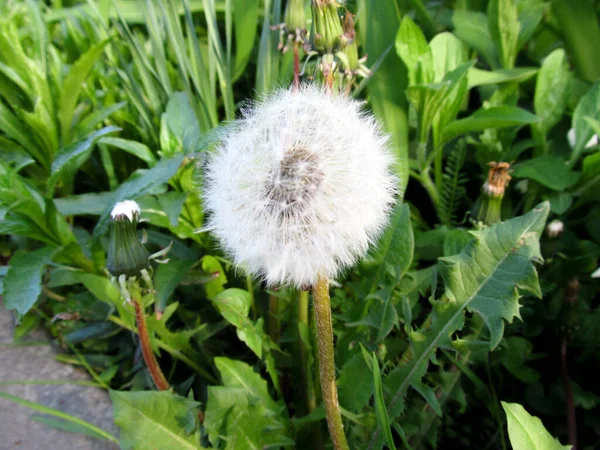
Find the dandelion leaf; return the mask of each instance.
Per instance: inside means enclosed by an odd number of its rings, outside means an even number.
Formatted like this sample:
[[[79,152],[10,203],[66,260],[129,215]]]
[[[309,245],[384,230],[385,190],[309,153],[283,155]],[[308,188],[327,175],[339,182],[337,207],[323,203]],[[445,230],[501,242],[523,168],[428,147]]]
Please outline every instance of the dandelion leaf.
[[[408,330],[410,349],[398,366],[391,371],[384,381],[388,412],[392,418],[399,416],[403,410],[405,394],[410,386],[427,399],[432,397],[421,382],[427,370],[430,360],[435,360],[436,348],[453,349],[453,334],[463,328],[466,310],[481,316],[490,334],[489,349],[496,347],[502,338],[505,320],[511,322],[514,317],[519,317],[519,290],[525,290],[537,296],[541,295],[537,274],[532,263],[541,261],[539,242],[549,211],[549,202],[544,202],[526,214],[473,233],[474,239],[460,254],[440,259],[441,271],[445,286],[445,295],[439,300],[432,301],[432,313],[427,322],[428,326],[418,330]],[[381,430],[377,430],[372,436],[370,448],[377,448],[381,440]],[[437,409],[439,405],[431,405]]]

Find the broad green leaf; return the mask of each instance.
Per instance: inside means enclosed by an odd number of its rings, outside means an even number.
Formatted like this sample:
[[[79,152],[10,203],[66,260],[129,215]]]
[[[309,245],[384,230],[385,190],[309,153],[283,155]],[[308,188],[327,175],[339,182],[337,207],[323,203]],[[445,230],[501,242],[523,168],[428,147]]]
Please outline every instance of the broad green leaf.
[[[404,410],[404,397],[409,387],[413,387],[428,400],[428,387],[421,382],[427,371],[430,359],[434,357],[437,348],[453,349],[453,334],[464,326],[466,310],[481,317],[490,333],[489,348],[493,349],[501,340],[504,328],[504,320],[511,322],[514,317],[519,317],[519,290],[525,290],[541,298],[539,282],[532,261],[541,261],[539,242],[549,211],[548,202],[539,205],[527,214],[472,233],[474,239],[459,255],[441,258],[440,268],[445,286],[445,294],[442,300],[432,300],[433,310],[430,317],[426,319],[427,326],[416,330],[408,330],[410,349],[406,357],[384,380],[388,414],[394,419]],[[377,429],[370,442],[380,442],[381,430]]]
[[[163,311],[168,299],[173,293],[176,288],[187,275],[189,271],[195,262],[188,260],[172,260],[167,264],[161,264],[156,269],[154,279],[154,287],[156,291],[156,299],[158,310]]]
[[[344,364],[340,371],[336,384],[337,384],[340,404],[343,408],[354,412],[360,413],[367,404],[373,394],[373,375],[361,352],[357,352]]]
[[[241,361],[234,361],[227,358],[217,357],[215,363],[220,372],[224,383],[224,387],[216,387],[212,386],[208,388],[208,399],[204,424],[211,442],[216,448],[221,440],[225,441],[225,449],[232,450],[243,448],[259,449],[294,445],[293,441],[289,439],[286,421],[283,411],[283,406],[274,402],[269,395],[266,381],[249,366]]]
[[[99,216],[111,205],[110,202],[113,196],[113,192],[102,192],[100,193],[89,193],[78,195],[59,198],[54,198],[54,203],[59,213],[64,216],[85,215],[92,215]]]
[[[442,133],[442,142],[446,142],[466,133],[482,131],[489,128],[502,128],[532,124],[538,120],[537,116],[521,108],[510,106],[497,106],[484,109],[480,109],[476,111],[467,118],[456,120],[445,127]]]
[[[120,427],[120,444],[122,449],[142,450],[151,448],[158,450],[186,449],[195,450],[200,448],[200,434],[196,424],[196,408],[200,404],[168,392],[148,391],[126,392],[110,391],[110,398],[112,402],[114,411],[114,422]]]
[[[80,271],[72,274],[72,278],[83,284],[95,297],[104,302],[116,306],[121,306],[123,302],[121,298],[121,294],[118,288],[107,278],[97,275],[87,273]]]
[[[443,32],[436,35],[429,44],[433,62],[434,82],[438,82],[442,80],[447,73],[468,62],[468,51],[464,44],[455,36],[448,32]]]
[[[500,64],[497,51],[488,26],[488,19],[485,13],[463,10],[456,10],[452,17],[452,21],[455,28],[455,34],[469,46],[482,55],[493,69],[500,68]]]
[[[101,137],[120,130],[117,126],[108,126],[90,134],[83,140],[63,148],[59,150],[51,166],[52,174],[48,179],[47,184],[47,190],[50,194],[53,192],[56,184],[61,178],[72,177],[81,166],[89,157],[97,140]]]
[[[374,2],[367,0],[359,0],[357,4],[361,13],[357,25],[363,47],[364,54],[368,55],[368,65],[374,72],[367,83],[368,99],[375,115],[382,123],[383,127],[391,136],[391,142],[397,163],[395,167],[395,171],[398,178],[398,188],[401,200],[405,192],[409,177],[408,156],[408,106],[405,94],[405,90],[408,85],[408,74],[407,69],[393,49],[397,31],[400,23],[400,14],[395,0],[379,0]]]
[[[528,178],[537,181],[545,186],[557,191],[561,191],[573,185],[578,181],[580,174],[571,171],[564,160],[558,157],[550,155],[545,155],[532,159],[530,159],[512,166],[512,175],[517,178]]]
[[[556,49],[544,59],[537,80],[534,99],[534,106],[535,112],[540,120],[537,125],[543,135],[547,134],[561,118],[567,105],[569,94],[570,75],[568,63],[564,49]]]
[[[61,86],[61,94],[59,100],[58,120],[60,121],[62,141],[66,143],[70,142],[70,136],[74,113],[84,81],[88,76],[96,62],[102,54],[106,45],[108,44],[109,40],[105,40],[92,47],[77,60],[71,67]]]
[[[103,121],[107,119],[115,112],[123,108],[128,102],[123,101],[123,102],[116,103],[101,109],[94,111],[79,122],[76,126],[76,131],[78,135],[86,135],[93,131],[96,125]]]
[[[468,85],[469,89],[478,86],[513,82],[518,83],[524,82],[534,76],[538,72],[537,68],[520,67],[512,69],[503,69],[488,71],[473,67],[469,70],[468,79],[469,77]]]
[[[575,145],[570,160],[571,166],[575,164],[590,139],[595,133],[592,127],[585,117],[597,120],[600,120],[600,82],[596,82],[580,100],[574,112],[572,120],[572,127],[575,131]]]
[[[183,206],[188,196],[188,192],[183,192],[171,191],[157,196],[157,200],[162,209],[168,217],[170,225],[173,227],[177,227]]]
[[[515,0],[491,0],[488,6],[488,20],[490,32],[500,58],[503,69],[513,69],[518,51],[518,43],[521,27],[518,18],[518,12]]]
[[[535,0],[525,2],[519,1],[517,5],[518,11],[518,19],[521,26],[520,29],[517,48],[518,50],[522,49],[525,44],[531,38],[549,6],[547,3],[542,0]]]
[[[398,30],[395,42],[396,51],[408,69],[410,85],[427,84],[434,82],[434,72],[432,52],[421,30],[407,14],[403,19]]]
[[[175,92],[169,100],[164,116],[163,116],[169,129],[178,140],[184,153],[188,154],[199,150],[198,145],[201,135],[197,120],[191,103],[188,96],[185,92]],[[162,149],[164,153],[168,149]]]
[[[573,200],[573,195],[569,192],[552,192],[548,197],[551,207],[551,211],[556,214],[561,215],[565,213],[569,209],[572,204]],[[600,174],[599,177],[600,180]]]
[[[573,447],[569,445],[564,446],[547,431],[539,418],[530,415],[520,404],[501,402],[507,417],[508,423],[508,431],[509,437],[513,450],[569,450]]]
[[[105,230],[110,212],[116,203],[123,200],[136,198],[142,196],[153,188],[169,181],[173,175],[177,172],[183,160],[183,155],[179,155],[172,158],[164,159],[160,161],[152,168],[144,171],[142,175],[122,183],[114,193],[108,206],[104,211],[94,229],[94,234],[97,235]]]
[[[15,252],[9,262],[8,272],[4,278],[4,293],[3,297],[4,305],[7,309],[15,309],[18,322],[30,310],[37,300],[42,290],[42,275],[45,268],[52,262],[52,258],[58,249],[50,247],[43,247],[37,250],[27,252],[22,250]]]
[[[101,144],[104,144],[121,149],[139,158],[145,162],[150,166],[153,166],[156,162],[156,158],[148,147],[141,143],[125,139],[113,137],[104,137],[97,141]]]

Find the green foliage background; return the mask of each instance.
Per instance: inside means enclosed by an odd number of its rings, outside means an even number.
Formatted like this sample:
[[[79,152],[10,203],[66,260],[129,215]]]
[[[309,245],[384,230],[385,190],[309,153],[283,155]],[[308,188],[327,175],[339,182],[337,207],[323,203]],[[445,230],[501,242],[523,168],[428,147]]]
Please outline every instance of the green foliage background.
[[[0,5],[0,212],[1,290],[5,307],[14,311],[19,322],[14,338],[20,339],[37,326],[45,326],[64,351],[60,359],[85,368],[99,386],[110,390],[122,448],[326,448],[329,444],[318,388],[313,325],[306,295],[287,289],[267,291],[231,266],[209,234],[194,232],[203,227],[202,164],[226,127],[246,101],[292,83],[293,51],[280,51],[285,0],[136,0],[64,1],[7,0]],[[423,0],[355,0],[340,7],[355,14],[358,50],[371,70],[368,78],[337,76],[336,81],[366,103],[390,135],[403,199],[396,207],[387,230],[364,262],[341,278],[332,290],[339,396],[351,449],[430,448],[531,449],[528,433],[540,436],[536,449],[555,449],[572,439],[567,417],[576,417],[578,449],[595,449],[600,443],[599,389],[592,375],[599,370],[600,151],[591,138],[600,133],[600,29],[597,3],[591,0],[465,0],[428,2]],[[134,198],[141,206],[149,251],[157,251],[173,243],[168,264],[154,267],[155,294],[145,296],[149,325],[155,352],[174,392],[156,392],[139,354],[134,312],[105,272],[109,213],[115,202]],[[492,162],[511,163],[511,181],[502,200],[501,222],[489,225],[470,215]],[[107,433],[47,408],[40,411],[59,417],[45,422],[108,440]],[[315,56],[303,65],[304,77],[319,77]],[[564,228],[556,237],[545,229],[550,220],[560,220]],[[1,394],[34,409],[42,406]]]

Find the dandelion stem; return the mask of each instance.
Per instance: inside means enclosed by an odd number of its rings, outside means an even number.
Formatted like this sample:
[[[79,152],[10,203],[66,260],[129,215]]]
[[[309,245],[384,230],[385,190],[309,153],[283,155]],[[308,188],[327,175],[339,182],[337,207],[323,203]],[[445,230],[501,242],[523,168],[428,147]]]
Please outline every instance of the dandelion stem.
[[[329,432],[336,450],[349,450],[344,432],[335,379],[334,353],[331,309],[328,282],[326,276],[320,275],[313,289],[313,293],[319,365],[321,388]]]
[[[136,322],[139,334],[140,342],[144,359],[149,372],[158,390],[164,391],[170,389],[170,385],[162,372],[151,347],[145,315],[142,304],[142,300],[140,295],[132,295],[132,299],[135,307]]]

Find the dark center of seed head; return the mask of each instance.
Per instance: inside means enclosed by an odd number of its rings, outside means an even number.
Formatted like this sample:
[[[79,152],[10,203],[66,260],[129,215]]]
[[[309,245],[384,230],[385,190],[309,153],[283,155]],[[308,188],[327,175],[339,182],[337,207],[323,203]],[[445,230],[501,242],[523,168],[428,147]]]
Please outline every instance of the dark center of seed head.
[[[279,165],[272,173],[266,187],[266,193],[269,211],[279,211],[283,218],[295,216],[303,211],[308,203],[316,194],[323,180],[323,173],[319,170],[318,158],[305,147],[292,147],[285,154]]]

